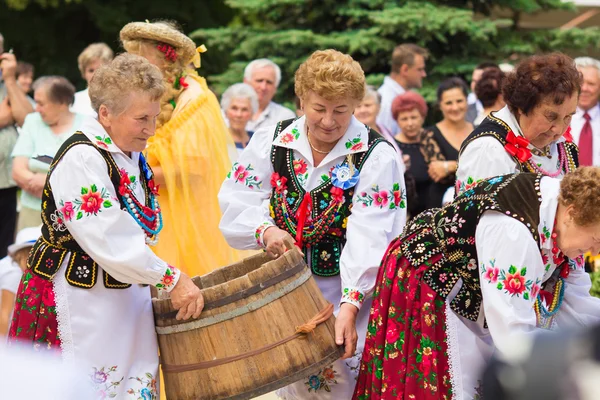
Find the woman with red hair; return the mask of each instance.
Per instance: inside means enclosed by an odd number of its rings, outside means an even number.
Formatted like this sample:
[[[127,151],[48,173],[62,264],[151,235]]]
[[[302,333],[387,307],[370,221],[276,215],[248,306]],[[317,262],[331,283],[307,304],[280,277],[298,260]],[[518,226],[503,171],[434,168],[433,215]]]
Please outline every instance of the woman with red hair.
[[[432,181],[428,173],[428,168],[424,157],[422,145],[422,140],[424,136],[423,124],[427,114],[428,108],[424,98],[416,92],[409,91],[397,96],[392,103],[392,114],[394,118],[401,130],[395,137],[396,142],[403,154],[410,157],[409,168],[406,173],[410,175],[410,180],[405,175],[405,181],[414,180],[414,193],[410,194],[410,187],[407,183],[408,212],[410,216],[414,216],[425,210],[425,199]]]

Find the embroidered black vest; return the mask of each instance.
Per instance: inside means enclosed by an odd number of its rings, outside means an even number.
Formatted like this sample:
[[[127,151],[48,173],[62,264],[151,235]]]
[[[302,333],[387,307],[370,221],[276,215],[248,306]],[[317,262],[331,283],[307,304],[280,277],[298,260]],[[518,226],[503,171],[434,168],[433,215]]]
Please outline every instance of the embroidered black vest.
[[[50,177],[55,167],[58,163],[71,148],[77,145],[86,145],[91,146],[99,152],[106,162],[110,179],[114,187],[114,193],[118,198],[121,209],[125,209],[124,200],[119,193],[120,177],[119,168],[110,153],[97,147],[82,132],[75,132],[59,149],[50,167],[43,192],[42,199],[42,235],[34,245],[28,259],[28,268],[35,274],[47,280],[53,279],[66,257],[70,254],[70,258],[65,273],[67,282],[73,286],[89,289],[95,285],[98,279],[98,265],[79,245],[62,222],[63,218],[54,200],[50,183]],[[121,283],[104,271],[102,279],[106,288],[115,289],[122,289],[130,287],[130,284]],[[140,180],[146,194],[146,204],[149,204],[147,183],[145,175],[140,173]],[[142,159],[140,159],[140,169],[142,170]]]
[[[463,284],[449,306],[458,314],[475,322],[479,316],[482,299],[480,287],[479,269],[475,241],[475,234],[478,223],[484,212],[493,210],[511,217],[524,224],[538,243],[539,208],[541,203],[540,182],[542,175],[522,173],[495,177],[482,181],[472,188],[464,192],[451,203],[440,209],[427,210],[416,217],[407,225],[401,236],[402,254],[407,257],[413,266],[418,267],[425,265],[428,267],[423,276],[424,281],[443,298],[447,297],[461,277]]]
[[[484,137],[492,137],[499,141],[503,147],[507,144],[507,135],[511,128],[503,121],[490,114],[482,122],[463,142],[459,154],[459,165],[460,163],[460,157],[467,146],[475,140]],[[579,153],[577,145],[571,142],[564,142],[568,164],[569,171],[574,171],[579,165],[578,157]],[[523,163],[515,156],[511,156],[520,172],[538,173],[527,162]],[[567,173],[568,171],[564,171],[562,172]]]
[[[346,241],[346,228],[347,220],[351,213],[353,196],[355,187],[344,190],[344,202],[333,208],[332,197],[330,193],[333,186],[331,179],[327,176],[322,178],[323,182],[310,192],[312,223],[307,225],[311,233],[304,232],[304,238],[308,238],[302,249],[307,263],[315,275],[327,277],[339,274],[339,264],[341,253]],[[274,186],[270,199],[271,211],[271,216],[279,228],[285,230],[295,238],[297,225],[296,214],[306,193],[296,176],[293,163],[294,159],[293,150],[278,146],[272,146],[271,153],[271,161],[275,172],[286,179],[287,191],[279,194]],[[359,171],[375,147],[381,143],[390,144],[375,131],[370,129],[368,136],[368,147],[366,151],[354,153],[351,157],[353,166]],[[279,123],[276,129],[274,139],[295,120],[291,119]]]

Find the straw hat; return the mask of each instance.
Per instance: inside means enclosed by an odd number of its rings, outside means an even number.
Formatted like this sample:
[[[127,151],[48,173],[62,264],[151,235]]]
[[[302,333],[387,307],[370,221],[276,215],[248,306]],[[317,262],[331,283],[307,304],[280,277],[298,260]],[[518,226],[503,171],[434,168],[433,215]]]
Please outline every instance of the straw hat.
[[[199,57],[198,53],[203,51],[202,46],[197,49],[194,41],[176,29],[162,22],[132,22],[124,26],[120,32],[120,37],[121,41],[143,39],[151,40],[168,44],[175,48],[185,62],[195,61]]]

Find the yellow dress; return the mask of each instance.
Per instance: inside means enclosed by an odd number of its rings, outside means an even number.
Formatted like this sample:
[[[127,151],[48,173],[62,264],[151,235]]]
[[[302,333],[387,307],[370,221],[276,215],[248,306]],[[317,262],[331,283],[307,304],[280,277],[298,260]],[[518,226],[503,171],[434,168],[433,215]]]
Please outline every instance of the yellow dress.
[[[161,166],[166,184],[161,186],[159,192],[159,201],[164,222],[158,243],[153,249],[158,256],[191,276],[202,275],[218,268],[240,260],[242,254],[228,245],[218,227],[221,216],[217,195],[221,185],[231,167],[228,149],[233,143],[225,124],[215,95],[208,89],[205,79],[191,72],[185,79],[189,85],[179,98],[178,103],[171,119],[157,130],[155,136],[148,141],[147,159],[151,167]]]

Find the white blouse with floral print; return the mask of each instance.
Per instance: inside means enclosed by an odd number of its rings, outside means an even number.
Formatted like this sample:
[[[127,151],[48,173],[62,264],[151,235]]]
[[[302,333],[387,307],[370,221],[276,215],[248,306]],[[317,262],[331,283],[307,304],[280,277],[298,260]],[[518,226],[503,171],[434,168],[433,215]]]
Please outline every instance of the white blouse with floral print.
[[[295,150],[293,166],[298,180],[305,190],[311,190],[330,179],[333,168],[344,161],[347,155],[368,150],[368,128],[353,117],[350,125],[345,134],[320,164],[315,166],[305,131],[305,117],[300,117],[274,138],[275,126],[258,130],[224,182],[218,196],[223,214],[220,226],[221,230],[231,246],[240,249],[256,249],[262,245],[262,236],[267,227],[276,225],[270,215],[271,177],[274,171],[270,157],[272,145]],[[341,301],[350,303],[360,308],[365,296],[372,292],[381,259],[390,241],[402,232],[406,219],[405,187],[401,165],[392,146],[380,142],[372,151],[363,165],[352,202],[353,206],[351,214],[347,220],[347,241],[340,256]]]
[[[480,181],[492,177],[519,172],[518,165],[498,140],[492,137],[482,137],[469,144],[460,155],[456,177],[456,190],[460,193],[470,188]],[[544,170],[552,174],[560,169],[560,160],[558,144],[566,140],[562,137],[549,145],[549,157],[540,155],[531,144],[527,147],[532,151],[531,161]],[[523,136],[519,125],[515,117],[506,106],[492,115],[503,121],[516,135]],[[560,173],[561,178],[564,173]]]
[[[452,371],[454,396],[461,399],[474,398],[483,366],[495,351],[508,354],[523,337],[541,332],[534,307],[534,303],[544,283],[551,278],[556,268],[552,255],[552,235],[558,202],[560,180],[543,176],[540,185],[542,200],[540,211],[540,223],[538,227],[541,243],[540,247],[524,224],[511,217],[492,211],[485,212],[478,224],[475,237],[479,267],[483,306],[478,322],[473,322],[460,317],[447,306],[447,328],[450,363]],[[600,322],[600,299],[590,296],[591,281],[582,264],[577,264],[565,280],[564,296],[562,304],[551,325],[550,329],[584,326]],[[448,305],[456,292],[456,288],[447,300]]]
[[[67,362],[75,364],[89,376],[89,382],[100,398],[138,399],[158,397],[158,351],[151,300],[150,287],[141,285],[154,285],[160,290],[171,291],[180,277],[178,270],[156,256],[146,244],[145,235],[132,216],[120,208],[115,189],[109,177],[107,163],[96,148],[86,145],[74,145],[57,164],[50,178],[50,185],[58,210],[52,221],[53,229],[63,231],[67,229],[80,246],[98,263],[98,282],[89,290],[71,286],[65,279],[65,271],[69,262],[68,256],[53,280],[62,357]],[[97,147],[110,152],[119,168],[127,173],[132,183],[130,187],[141,204],[145,202],[144,191],[140,183],[139,152],[126,156],[112,141],[109,135],[96,120],[88,119],[81,130]],[[108,289],[104,286],[102,269],[120,282],[133,284],[128,289]],[[81,274],[91,273],[86,267],[79,267]]]

